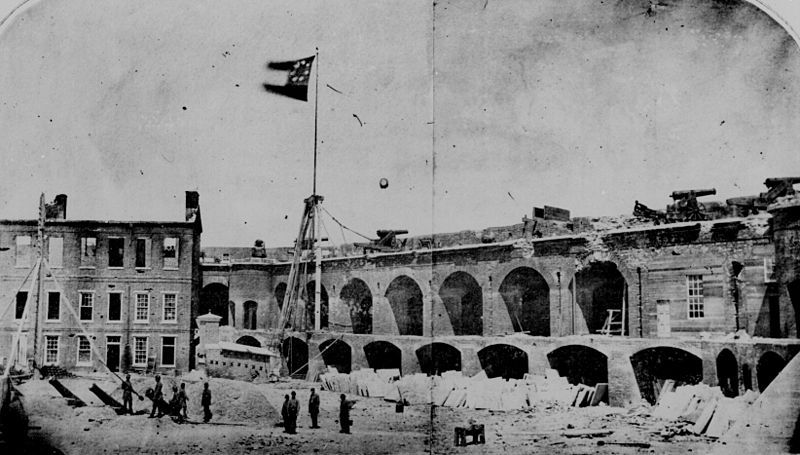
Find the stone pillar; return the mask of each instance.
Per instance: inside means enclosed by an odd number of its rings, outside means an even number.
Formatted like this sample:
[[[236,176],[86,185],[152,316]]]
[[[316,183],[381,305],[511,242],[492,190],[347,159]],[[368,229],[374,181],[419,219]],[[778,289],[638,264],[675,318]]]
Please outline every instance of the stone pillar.
[[[364,369],[370,368],[363,348],[364,344],[361,340],[356,340],[349,343],[351,347],[351,370]]]
[[[630,352],[622,350],[613,350],[607,360],[609,388],[609,403],[611,406],[624,407],[640,402],[642,398],[632,365],[630,361]]]
[[[409,375],[422,372],[421,370],[418,359],[417,360],[416,352],[413,348],[413,346],[400,346],[401,350],[401,371],[402,375]]]
[[[774,266],[774,278],[782,289],[779,299],[779,306],[781,310],[781,327],[787,332],[780,334],[784,337],[800,337],[800,330],[797,326],[797,319],[784,316],[800,312],[800,302],[792,302],[792,293],[800,294],[800,251],[800,198],[796,195],[769,206],[768,210],[772,217],[772,232],[775,249]],[[795,300],[800,300],[800,297],[795,296]]]
[[[482,369],[476,348],[471,346],[465,346],[460,349],[461,353],[461,359],[462,373],[467,376],[472,376],[478,373]]]
[[[219,327],[220,321],[222,317],[209,313],[195,318],[198,325],[199,339],[199,344],[196,351],[196,355],[198,358],[198,364],[205,364],[206,360],[207,350],[206,346],[217,346],[220,340]]]

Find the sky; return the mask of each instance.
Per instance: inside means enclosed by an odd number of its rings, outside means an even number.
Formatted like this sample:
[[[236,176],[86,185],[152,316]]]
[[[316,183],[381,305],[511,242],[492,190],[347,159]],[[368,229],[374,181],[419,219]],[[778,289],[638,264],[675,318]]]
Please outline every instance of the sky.
[[[408,229],[414,235],[514,224],[543,204],[570,209],[573,216],[630,214],[635,200],[662,209],[674,189],[715,187],[719,199],[762,192],[765,177],[800,175],[796,144],[800,143],[800,49],[787,30],[754,5],[733,0],[667,1],[648,15],[649,0],[460,0],[436,2],[416,0],[270,1],[214,1],[30,0],[0,26],[0,218],[35,218],[39,193],[69,195],[67,216],[72,219],[181,220],[185,190],[199,190],[206,246],[248,246],[260,238],[269,246],[290,245],[296,234],[304,198],[311,194],[314,140],[314,82],[307,103],[265,92],[263,83],[283,84],[286,74],[267,69],[267,62],[308,57],[319,47],[318,186],[326,210],[351,229],[369,235],[382,228]],[[774,0],[765,7],[793,29],[800,29],[800,8],[787,0]],[[328,219],[325,234],[335,242],[359,240]],[[0,0],[0,19],[16,6],[17,1]],[[381,177],[389,180],[389,188],[379,188]]]

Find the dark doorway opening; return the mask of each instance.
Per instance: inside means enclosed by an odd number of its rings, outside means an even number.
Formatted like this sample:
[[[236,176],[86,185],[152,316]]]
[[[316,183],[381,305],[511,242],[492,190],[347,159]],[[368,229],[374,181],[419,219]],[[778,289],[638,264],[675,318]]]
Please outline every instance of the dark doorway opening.
[[[400,348],[389,342],[383,341],[375,341],[364,346],[364,351],[369,367],[375,369],[398,369],[402,372],[402,354]]]
[[[439,375],[443,372],[448,371],[461,371],[461,353],[457,348],[445,343],[432,343],[417,349],[416,353],[422,373],[429,375]]]
[[[734,354],[729,349],[723,349],[717,357],[716,362],[717,375],[719,386],[724,396],[731,398],[735,397],[739,395],[738,368],[738,363]]]
[[[478,352],[478,356],[482,367],[486,374],[489,378],[500,377],[507,379],[521,379],[529,372],[528,363],[528,356],[523,350],[517,347],[505,344],[498,344],[485,347]]]
[[[326,366],[334,367],[340,373],[351,373],[351,365],[352,349],[346,342],[337,339],[335,340],[328,340],[320,344],[319,348],[324,362]]]
[[[756,371],[759,391],[763,393],[771,383],[778,375],[786,365],[786,361],[778,354],[769,350],[761,356],[757,364]]]
[[[630,358],[642,397],[651,404],[655,404],[664,382],[669,379],[676,381],[676,385],[691,384],[697,384],[701,382],[703,377],[702,360],[693,354],[682,349],[671,347],[654,347],[645,349],[634,354]]]
[[[251,336],[248,335],[240,337],[241,338],[237,339],[236,344],[238,344],[253,347],[261,347],[261,343],[255,338]]]
[[[282,342],[282,353],[284,358],[286,359],[287,367],[291,376],[297,378],[305,378],[308,371],[308,345],[303,341],[295,337],[289,337]]]
[[[608,383],[608,367],[607,356],[601,352],[593,348],[581,345],[566,345],[558,348],[550,352],[547,356],[551,368],[557,370],[560,376],[566,377],[569,383],[574,385],[581,384],[589,386],[594,386],[599,383]]]

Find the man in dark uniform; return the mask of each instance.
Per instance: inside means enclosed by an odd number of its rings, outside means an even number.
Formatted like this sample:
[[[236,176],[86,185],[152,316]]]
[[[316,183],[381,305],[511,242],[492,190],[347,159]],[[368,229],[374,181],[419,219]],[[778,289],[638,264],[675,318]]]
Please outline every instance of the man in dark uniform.
[[[187,408],[188,402],[188,398],[185,387],[185,383],[181,383],[181,387],[178,396],[179,412],[179,416],[184,420],[188,419]]]
[[[132,407],[132,399],[133,389],[130,374],[126,374],[126,380],[122,382],[123,398],[123,409],[130,414],[134,414]]]
[[[355,402],[347,400],[345,394],[341,394],[340,410],[339,417],[341,429],[340,433],[350,434],[350,419],[350,409],[354,406]]]
[[[153,402],[153,406],[151,411],[150,418],[156,417],[156,411],[158,411],[158,416],[159,418],[163,416],[163,412],[160,405],[163,400],[162,384],[160,380],[160,376],[156,374],[155,379],[156,383],[153,392],[152,400]]]
[[[203,408],[204,416],[203,421],[206,423],[210,421],[212,417],[212,414],[210,410],[211,400],[211,393],[209,389],[209,384],[207,381],[204,385],[204,389],[202,393],[201,404]]]
[[[284,429],[284,433],[288,433],[290,428],[289,405],[289,399],[290,399],[289,395],[285,395],[285,400],[283,403],[281,413],[283,419]]]
[[[315,389],[312,388],[308,406],[309,414],[311,418],[312,423],[311,428],[319,428],[317,420],[318,420],[319,411],[320,405],[320,400],[319,395],[315,394]]]
[[[296,431],[297,418],[299,410],[299,403],[296,398],[296,394],[293,390],[291,393],[291,398],[288,403],[288,413],[290,424],[290,429],[288,432],[295,435]]]

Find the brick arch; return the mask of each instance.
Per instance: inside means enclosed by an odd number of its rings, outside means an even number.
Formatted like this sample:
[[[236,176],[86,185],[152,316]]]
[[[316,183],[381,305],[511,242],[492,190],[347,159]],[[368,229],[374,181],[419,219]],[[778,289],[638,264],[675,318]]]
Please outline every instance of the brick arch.
[[[464,271],[455,271],[447,276],[439,287],[438,295],[446,309],[452,326],[454,335],[483,335],[483,290],[477,280],[470,274]]]
[[[341,339],[329,339],[319,344],[319,350],[322,358],[326,366],[334,367],[341,373],[350,373],[352,362],[352,347],[346,342]]]
[[[358,334],[371,334],[373,327],[373,294],[366,282],[358,278],[352,278],[341,289],[339,296],[340,303],[347,307],[350,316],[352,332]]]
[[[393,314],[400,335],[423,335],[423,326],[424,292],[417,281],[407,275],[397,275],[386,287],[385,296],[388,301]]]
[[[482,368],[489,378],[500,377],[507,379],[511,378],[516,379],[521,379],[529,372],[528,359],[528,355],[525,350],[511,344],[499,343],[489,345],[478,351],[478,357]]]
[[[599,383],[608,383],[608,355],[593,347],[582,344],[566,344],[550,351],[547,355],[548,362],[552,368],[558,371],[560,375],[566,377],[571,384],[582,384],[590,386],[594,386]]]
[[[679,385],[684,384],[696,384],[702,381],[703,375],[703,367],[702,356],[696,355],[685,349],[664,345],[641,349],[632,355],[630,359],[639,388],[642,397],[652,404],[656,402],[663,380],[672,379]]]
[[[435,375],[440,374],[445,371],[462,371],[462,354],[461,350],[451,344],[438,342],[428,343],[415,350],[421,370],[424,374]]]
[[[515,268],[507,273],[500,284],[498,291],[507,309],[515,332],[525,332],[535,336],[550,336],[551,306],[550,289],[545,278],[535,269],[525,266]]]

